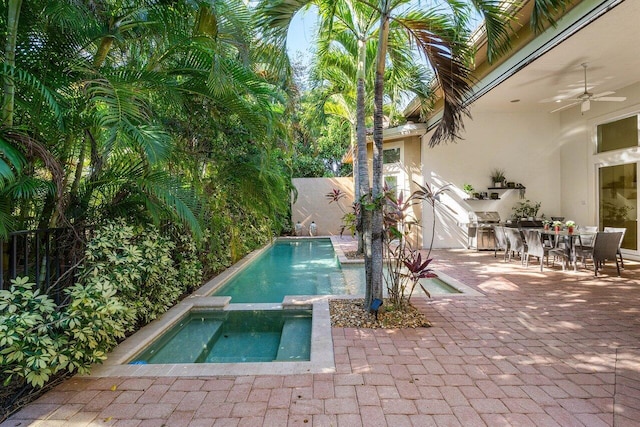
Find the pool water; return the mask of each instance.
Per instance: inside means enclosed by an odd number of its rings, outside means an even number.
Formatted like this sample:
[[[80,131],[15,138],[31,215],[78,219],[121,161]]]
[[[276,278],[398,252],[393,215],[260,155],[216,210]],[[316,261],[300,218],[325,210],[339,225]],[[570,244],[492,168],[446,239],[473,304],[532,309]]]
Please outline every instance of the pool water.
[[[355,295],[364,293],[364,287],[357,283],[347,284],[344,279],[339,262],[329,239],[303,239],[298,240],[282,240],[275,243],[243,270],[232,278],[212,295],[219,296],[231,296],[231,303],[258,303],[281,302],[286,295]]]
[[[136,364],[223,363],[289,361],[310,361],[311,331],[311,310],[287,310],[241,310],[193,312],[172,328],[166,332],[142,353],[129,363]]]
[[[433,278],[426,278],[420,279],[419,283],[429,292],[431,296],[455,294],[461,294],[462,292],[445,281],[438,277]],[[343,272],[346,279],[347,283],[354,283],[353,287],[359,287],[361,290],[361,294],[364,294],[365,273],[364,266],[350,267],[343,267]],[[416,287],[413,295],[425,295],[418,285]],[[384,283],[384,294],[387,295],[386,285]]]

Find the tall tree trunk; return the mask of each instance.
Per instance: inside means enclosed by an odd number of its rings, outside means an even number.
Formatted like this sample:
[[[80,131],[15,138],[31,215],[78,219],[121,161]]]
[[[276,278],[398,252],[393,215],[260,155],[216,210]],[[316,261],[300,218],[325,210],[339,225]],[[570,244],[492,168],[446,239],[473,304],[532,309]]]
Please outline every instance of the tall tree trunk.
[[[373,172],[372,199],[373,208],[371,212],[371,255],[372,259],[371,284],[371,299],[377,298],[382,299],[383,291],[383,175],[382,153],[383,149],[383,100],[385,63],[389,30],[389,23],[388,6],[385,2],[381,15],[379,34],[374,92]],[[366,302],[370,304],[370,300]]]
[[[370,288],[372,267],[371,240],[370,211],[366,209],[362,206],[362,201],[366,199],[370,193],[370,189],[367,156],[366,126],[365,119],[365,78],[366,56],[366,39],[362,38],[358,40],[357,86],[356,124],[357,144],[357,176],[359,192],[355,197],[360,204],[359,215],[357,219],[358,228],[362,235],[366,279],[365,308],[369,306],[372,299],[371,286]]]
[[[4,126],[9,127],[13,126],[14,107],[15,99],[15,83],[14,79],[15,67],[15,57],[16,45],[19,17],[21,8],[22,0],[8,0],[7,23],[7,32],[5,44],[5,61],[6,73],[3,84],[3,93],[4,91],[2,117]]]
[[[353,169],[352,171],[354,187],[354,206],[357,202],[360,194],[360,185],[358,173],[358,164],[357,145],[356,124],[354,121],[350,121],[351,125],[350,137],[351,141],[350,145],[353,156]],[[363,238],[359,208],[356,213],[356,228],[357,250],[357,254],[364,254]]]
[[[93,64],[96,69],[100,68],[104,63],[109,52],[113,44],[114,39],[113,36],[107,35],[102,38],[94,59]]]

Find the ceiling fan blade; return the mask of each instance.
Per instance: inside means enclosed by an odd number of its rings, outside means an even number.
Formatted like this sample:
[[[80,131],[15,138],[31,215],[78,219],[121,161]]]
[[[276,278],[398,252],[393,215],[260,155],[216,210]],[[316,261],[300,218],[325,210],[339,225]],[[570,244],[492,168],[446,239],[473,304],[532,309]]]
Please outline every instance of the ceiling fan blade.
[[[622,102],[626,100],[626,97],[596,97],[598,98],[593,98],[590,100],[595,101],[601,101],[618,102]]]
[[[610,95],[614,94],[616,92],[611,91],[607,91],[605,92],[599,93],[592,96],[592,100],[594,98],[599,98]]]
[[[581,102],[574,102],[570,104],[568,104],[550,111],[550,113],[553,113],[561,111],[572,107],[579,104]]]
[[[581,113],[584,113],[590,110],[590,100],[588,99],[581,103]]]

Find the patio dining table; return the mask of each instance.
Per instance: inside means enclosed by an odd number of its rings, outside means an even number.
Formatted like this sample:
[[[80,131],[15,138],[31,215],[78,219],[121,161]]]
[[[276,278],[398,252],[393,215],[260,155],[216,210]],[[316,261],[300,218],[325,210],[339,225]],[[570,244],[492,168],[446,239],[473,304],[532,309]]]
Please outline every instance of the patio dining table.
[[[537,229],[542,235],[546,235],[551,237],[555,237],[554,242],[555,240],[554,246],[557,247],[561,237],[564,239],[566,256],[573,266],[575,271],[577,271],[577,264],[576,241],[581,241],[580,236],[594,236],[598,233],[592,231],[576,230],[570,232],[567,230],[562,230],[556,231],[552,229],[547,230],[541,229]]]

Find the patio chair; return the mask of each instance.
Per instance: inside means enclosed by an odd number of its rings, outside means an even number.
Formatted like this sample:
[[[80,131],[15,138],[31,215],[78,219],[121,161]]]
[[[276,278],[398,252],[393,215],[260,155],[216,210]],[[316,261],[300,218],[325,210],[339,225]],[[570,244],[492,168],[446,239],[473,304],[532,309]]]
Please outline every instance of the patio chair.
[[[519,229],[508,227],[504,227],[503,229],[508,242],[508,260],[511,261],[512,256],[517,253],[521,258],[521,262],[524,263],[525,244]]]
[[[590,258],[594,264],[594,274],[597,278],[598,270],[604,266],[604,261],[609,260],[616,262],[617,273],[620,277],[620,266],[618,260],[617,252],[622,233],[623,232],[598,232],[595,237],[593,247],[590,251],[582,251],[577,253],[577,255],[586,258]]]
[[[575,243],[575,249],[576,253],[587,252],[587,253],[591,251],[593,247],[595,236],[598,231],[598,226],[580,226],[576,228],[577,238],[577,243]],[[584,264],[584,257],[583,259],[583,264],[586,269],[586,264]]]
[[[528,268],[529,258],[530,256],[534,256],[538,258],[540,262],[540,271],[543,272],[544,259],[546,258],[548,264],[549,251],[553,248],[544,246],[541,234],[535,230],[523,230],[524,239],[526,244],[525,260],[525,264]]]
[[[494,257],[497,257],[497,250],[505,250],[504,257],[504,261],[506,261],[509,250],[509,242],[505,234],[504,227],[502,226],[494,226],[495,242],[494,253]]]
[[[626,232],[626,228],[606,227],[604,227],[604,232],[620,232],[623,234],[620,238],[620,242],[618,246],[617,254],[619,258],[620,262],[620,266],[624,269],[624,262],[621,253],[621,247],[624,236]]]
[[[563,236],[554,236],[553,243],[554,246],[548,249],[548,257],[552,256],[552,266],[555,266],[555,261],[559,258],[561,261],[563,270],[565,270],[567,265],[571,260],[571,255],[570,257],[571,249],[568,243]]]

